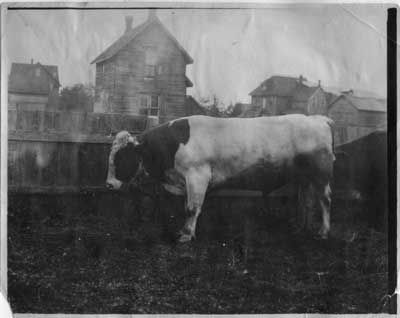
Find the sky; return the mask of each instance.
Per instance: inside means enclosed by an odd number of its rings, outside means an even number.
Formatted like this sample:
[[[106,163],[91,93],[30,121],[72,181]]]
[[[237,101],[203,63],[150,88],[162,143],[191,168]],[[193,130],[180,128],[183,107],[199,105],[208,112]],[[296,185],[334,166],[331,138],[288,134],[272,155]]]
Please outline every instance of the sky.
[[[195,86],[188,89],[188,93],[198,99],[207,99],[215,95],[224,104],[250,101],[249,93],[271,75],[305,76],[312,84],[320,80],[322,86],[333,91],[352,89],[366,95],[386,96],[386,30],[387,4],[309,5],[282,5],[259,9],[157,9],[157,15],[164,25],[176,38],[194,60],[193,64],[187,66],[187,75]],[[8,73],[12,62],[30,63],[31,59],[42,64],[58,66],[61,85],[68,86],[78,83],[94,83],[95,67],[89,63],[118,38],[125,30],[125,16],[132,15],[134,27],[147,19],[147,9],[112,9],[106,10],[13,10],[7,12],[5,33],[6,53]]]

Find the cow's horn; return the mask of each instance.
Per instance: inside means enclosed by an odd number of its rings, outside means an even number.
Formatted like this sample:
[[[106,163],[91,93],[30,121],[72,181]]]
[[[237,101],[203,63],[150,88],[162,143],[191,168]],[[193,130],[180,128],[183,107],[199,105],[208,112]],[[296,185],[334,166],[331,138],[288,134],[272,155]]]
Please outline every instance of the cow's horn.
[[[128,141],[129,142],[133,143],[134,147],[135,146],[139,145],[139,143],[136,137],[132,136],[129,136]]]

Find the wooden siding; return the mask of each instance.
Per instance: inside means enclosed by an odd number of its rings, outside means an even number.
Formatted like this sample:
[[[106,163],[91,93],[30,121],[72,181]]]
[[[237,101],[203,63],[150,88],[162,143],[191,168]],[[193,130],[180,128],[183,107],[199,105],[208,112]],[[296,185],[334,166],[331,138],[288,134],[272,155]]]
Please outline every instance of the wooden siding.
[[[322,115],[326,115],[327,113],[327,104],[326,97],[324,91],[320,88],[315,91],[315,92],[310,98],[307,105],[307,114],[309,115],[313,115],[317,114]]]
[[[9,93],[8,96],[8,109],[15,110],[17,109],[18,105],[21,105],[26,108],[32,106],[32,108],[37,108],[35,109],[41,108],[45,109],[47,104],[49,103],[49,97],[45,95],[41,95],[21,94]]]
[[[290,98],[291,97],[277,96],[252,96],[252,105],[254,105],[260,108],[260,109],[263,108],[263,112],[262,112],[264,116],[273,116],[285,114],[289,106]]]
[[[351,104],[343,98],[338,100],[335,104],[331,106],[328,112],[328,116],[333,119],[335,123],[334,130],[335,145],[339,145],[345,143],[355,140],[371,133],[386,126],[386,119],[387,121],[386,113],[382,112],[377,112],[361,111],[357,109]]]
[[[357,124],[358,116],[358,110],[353,106],[343,99],[339,99],[329,110],[328,112],[328,116],[333,119],[336,124],[341,126],[346,125],[355,125]]]
[[[100,112],[137,114],[141,113],[140,96],[145,95],[155,95],[160,97],[160,118],[176,118],[185,115],[186,79],[185,81],[186,64],[181,52],[176,46],[165,34],[161,27],[153,26],[138,36],[111,59],[96,65],[96,100],[95,111]],[[146,76],[145,66],[146,62],[146,53],[150,50],[155,51],[155,60],[156,72],[154,76]],[[103,64],[108,65],[103,73]]]

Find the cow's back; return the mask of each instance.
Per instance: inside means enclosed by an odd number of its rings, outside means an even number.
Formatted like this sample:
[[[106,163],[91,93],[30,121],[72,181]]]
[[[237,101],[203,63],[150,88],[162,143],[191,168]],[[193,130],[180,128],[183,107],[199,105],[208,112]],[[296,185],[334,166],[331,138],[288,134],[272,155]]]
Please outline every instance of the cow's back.
[[[294,114],[282,116],[249,118],[215,118],[204,116],[195,116],[189,117],[190,137],[188,144],[181,147],[182,160],[191,160],[195,161],[206,160],[212,161],[240,159],[251,165],[251,160],[265,159],[275,162],[290,158],[300,153],[308,153],[318,149],[325,148],[332,151],[332,137],[328,118],[321,116],[307,116]]]

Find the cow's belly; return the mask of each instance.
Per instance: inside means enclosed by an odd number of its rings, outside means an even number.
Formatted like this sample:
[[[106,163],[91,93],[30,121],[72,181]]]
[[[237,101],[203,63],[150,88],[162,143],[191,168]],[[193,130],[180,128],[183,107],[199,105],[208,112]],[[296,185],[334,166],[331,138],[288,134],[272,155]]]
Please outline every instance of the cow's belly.
[[[233,173],[226,172],[226,168],[214,168],[212,172],[212,179],[210,183],[210,189],[218,189],[222,188],[233,189],[260,190],[267,192],[270,192],[279,188],[288,183],[291,179],[292,169],[286,164],[275,165],[267,164],[255,164],[239,172]]]
[[[292,169],[285,165],[272,167],[264,165],[256,164],[238,173],[228,174],[226,170],[223,169],[219,170],[214,168],[212,172],[212,179],[209,185],[208,191],[220,189],[232,189],[255,190],[261,190],[268,193],[273,191],[283,186],[292,180]],[[164,188],[169,192],[176,195],[184,195],[186,192],[184,177],[175,169],[171,169],[166,172],[165,177]]]

